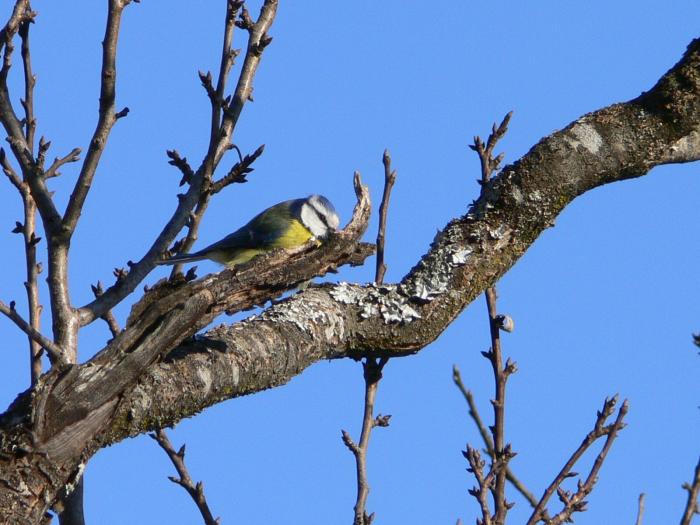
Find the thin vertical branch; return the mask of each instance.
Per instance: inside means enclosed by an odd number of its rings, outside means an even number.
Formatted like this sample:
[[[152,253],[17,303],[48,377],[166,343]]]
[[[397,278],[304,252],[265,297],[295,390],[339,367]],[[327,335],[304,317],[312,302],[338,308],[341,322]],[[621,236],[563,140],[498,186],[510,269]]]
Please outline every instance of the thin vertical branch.
[[[376,264],[375,283],[382,284],[386,270],[386,266],[384,262],[384,251],[386,224],[389,202],[392,189],[396,179],[396,171],[391,169],[391,158],[389,150],[385,149],[383,156],[383,161],[385,178],[383,195],[379,210],[380,220],[377,238],[377,251]]]
[[[164,430],[160,429],[155,433],[149,434],[167,454],[178,474],[179,478],[169,476],[168,479],[174,483],[179,485],[185,489],[196,505],[204,521],[205,525],[220,525],[220,518],[214,518],[208,505],[204,492],[204,487],[201,481],[195,484],[192,479],[184,462],[185,454],[185,444],[176,452],[171,443]]]
[[[690,525],[695,515],[700,514],[700,504],[698,500],[700,493],[700,459],[699,459],[694,471],[693,483],[686,483],[682,486],[688,493],[687,501],[680,524],[683,525]]]
[[[23,237],[24,235],[26,269],[27,279],[24,283],[28,300],[29,324],[35,331],[39,332],[42,307],[40,302],[37,278],[40,270],[36,254],[36,246],[39,239],[36,235],[36,206],[27,187],[27,192],[23,192],[24,218]],[[42,354],[42,347],[29,336],[30,371],[31,385],[36,384],[42,372],[41,358]]]
[[[187,222],[187,234],[178,247],[178,252],[187,253],[197,240],[200,223],[207,209],[212,194],[210,188],[215,167],[214,163],[214,154],[219,138],[222,133],[221,122],[225,104],[224,96],[229,74],[237,54],[232,48],[234,30],[237,15],[244,2],[233,0],[227,0],[223,40],[219,72],[216,89],[213,86],[211,73],[204,74],[200,72],[200,78],[209,96],[211,105],[211,125],[210,140],[205,162],[210,162],[204,170],[201,190],[195,209],[190,215]],[[182,270],[182,264],[175,264],[170,272],[172,278]]]
[[[513,504],[507,502],[505,492],[508,462],[512,454],[505,442],[505,417],[506,385],[509,376],[517,370],[516,365],[508,359],[504,364],[500,340],[500,331],[503,327],[503,316],[499,316],[497,308],[497,292],[495,286],[487,289],[485,293],[488,314],[491,345],[489,351],[483,354],[491,363],[495,381],[495,397],[492,401],[494,413],[494,424],[491,428],[492,436],[492,462],[490,472],[495,478],[494,483],[489,486],[494,501],[495,513],[492,519],[495,525],[504,525],[508,510]],[[493,158],[493,149],[506,132],[513,112],[509,112],[498,127],[494,124],[486,143],[478,136],[474,137],[474,144],[469,147],[477,152],[481,166],[481,178],[479,182],[483,187],[487,185],[494,171],[498,169],[503,158],[503,153]]]
[[[639,496],[638,501],[638,509],[637,514],[636,525],[642,525],[643,521],[643,517],[645,508],[645,493],[641,493]]]
[[[63,225],[69,237],[74,231],[93,180],[102,154],[105,148],[112,128],[118,119],[128,114],[128,108],[115,112],[117,70],[116,65],[116,59],[122,13],[131,0],[109,0],[107,19],[103,45],[98,121],[83,162],[79,176],[69,200],[63,220]]]
[[[261,59],[264,49],[271,43],[272,39],[268,33],[277,12],[278,0],[265,0],[257,20],[254,24],[247,10],[243,8],[238,26],[249,31],[249,38],[244,61],[234,93],[230,102],[224,109],[224,115],[221,128],[223,136],[230,138],[239,118],[243,108],[247,101],[252,100],[253,80]],[[228,142],[219,141],[216,145],[212,158],[214,167],[218,164],[228,147]]]
[[[225,102],[224,100],[228,76],[238,52],[232,48],[234,28],[237,15],[244,2],[235,0],[227,0],[227,4],[224,33],[219,71],[215,93],[215,97],[211,98],[212,112],[211,125],[210,148],[215,146],[217,137],[220,131],[222,113]]]
[[[491,337],[491,350],[485,354],[491,363],[496,383],[496,396],[492,403],[494,411],[494,425],[492,430],[494,445],[494,460],[492,468],[506,457],[505,432],[505,415],[506,385],[508,377],[516,370],[515,364],[508,360],[504,367],[500,338],[500,332],[497,320],[497,299],[495,286],[486,290],[486,295]],[[494,499],[495,513],[495,524],[502,525],[505,521],[506,514],[511,505],[505,499],[506,468],[502,468],[497,472],[495,484],[492,488],[492,495]]]
[[[4,150],[0,149],[0,165],[8,178],[18,191],[23,201],[24,217],[24,223],[18,222],[14,232],[23,234],[27,279],[24,284],[28,299],[29,325],[33,333],[40,334],[40,319],[42,308],[40,304],[37,279],[41,267],[37,264],[36,253],[36,246],[40,240],[36,233],[36,206],[27,183],[21,179],[12,167],[5,154]],[[33,335],[28,333],[30,372],[30,379],[31,385],[35,385],[42,372],[41,356],[42,352],[42,346]]]
[[[364,410],[361,434],[359,443],[355,444],[349,434],[343,430],[342,437],[345,444],[355,457],[356,463],[357,491],[356,503],[354,509],[354,516],[353,525],[370,525],[374,518],[374,513],[368,515],[366,511],[366,501],[370,490],[367,475],[366,457],[372,429],[377,426],[385,427],[389,425],[390,415],[383,416],[380,414],[375,418],[373,414],[378,383],[382,376],[382,370],[387,361],[386,357],[380,359],[368,358],[363,364],[365,384]]]
[[[374,513],[367,514],[366,503],[370,489],[367,474],[367,454],[371,432],[373,428],[378,426],[385,427],[389,425],[391,415],[374,417],[374,406],[379,382],[382,377],[382,371],[389,358],[367,358],[363,362],[363,375],[365,382],[365,392],[362,428],[359,443],[355,444],[348,433],[343,430],[342,435],[343,441],[355,457],[356,465],[357,491],[356,503],[354,507],[354,525],[370,525],[374,518]],[[389,152],[386,148],[383,154],[383,161],[385,177],[382,201],[379,209],[380,217],[377,238],[377,258],[375,278],[375,285],[382,284],[386,269],[384,257],[387,217],[391,192],[396,179],[397,172],[391,168],[391,157]]]
[[[21,53],[23,65],[25,90],[24,99],[22,102],[25,112],[25,136],[27,145],[32,156],[34,152],[34,138],[36,127],[36,120],[34,116],[34,106],[33,102],[34,96],[34,88],[36,79],[32,71],[29,38],[29,29],[34,20],[29,19],[22,22],[19,29],[19,34],[22,42],[21,49]]]
[[[23,230],[27,279],[24,283],[27,295],[30,326],[39,333],[40,329],[40,320],[42,308],[40,303],[37,279],[40,268],[37,263],[36,250],[38,239],[36,232],[36,205],[27,184],[23,183],[22,197],[24,210],[24,225]],[[25,137],[30,154],[34,155],[34,139],[36,127],[36,120],[34,116],[34,88],[36,80],[32,71],[29,38],[29,32],[30,26],[33,21],[29,19],[22,22],[19,29],[19,34],[22,42],[21,51],[24,75],[25,93],[22,103],[25,111]],[[38,342],[29,337],[30,371],[31,384],[35,385],[42,372],[42,365],[41,361],[42,349]]]

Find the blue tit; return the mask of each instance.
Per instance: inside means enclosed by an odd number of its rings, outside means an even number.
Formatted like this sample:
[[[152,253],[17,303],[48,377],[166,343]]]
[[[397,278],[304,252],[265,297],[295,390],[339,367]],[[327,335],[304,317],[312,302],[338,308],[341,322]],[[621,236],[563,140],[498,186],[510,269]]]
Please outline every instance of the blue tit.
[[[279,248],[291,248],[303,245],[313,239],[320,242],[339,227],[339,218],[332,203],[322,195],[312,195],[308,197],[285,201],[272,206],[260,213],[243,226],[221,240],[194,253],[175,256],[158,262],[158,264],[174,264],[205,259],[210,259],[229,267],[242,264],[249,261],[258,255]]]

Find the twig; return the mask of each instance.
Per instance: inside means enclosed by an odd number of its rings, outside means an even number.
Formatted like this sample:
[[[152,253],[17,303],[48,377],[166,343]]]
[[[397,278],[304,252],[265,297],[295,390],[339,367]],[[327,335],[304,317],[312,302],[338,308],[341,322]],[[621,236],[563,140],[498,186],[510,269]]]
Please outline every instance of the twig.
[[[225,102],[224,98],[228,76],[238,52],[237,50],[232,49],[233,35],[237,15],[244,3],[243,1],[227,0],[227,9],[219,72],[216,89],[214,93],[215,97],[212,100],[212,108],[211,131],[210,145],[216,145],[216,137],[220,130],[220,124],[222,116],[222,112]]]
[[[185,184],[190,184],[195,177],[195,173],[189,164],[186,157],[181,157],[178,151],[174,150],[167,150],[166,154],[169,158],[168,164],[175,166],[182,172],[182,178],[179,183],[179,187]]]
[[[166,453],[170,459],[180,478],[169,476],[168,479],[174,483],[179,485],[185,489],[197,506],[206,525],[220,525],[220,518],[214,518],[210,510],[205,496],[203,483],[200,481],[195,484],[191,478],[184,461],[185,453],[185,444],[176,452],[165,432],[161,428],[156,432],[148,435],[155,440]]]
[[[379,210],[380,218],[377,240],[377,251],[376,264],[375,283],[382,284],[386,270],[386,266],[384,262],[384,247],[386,224],[389,202],[392,189],[396,179],[397,172],[391,169],[391,158],[389,150],[385,149],[383,156],[383,162],[385,174],[384,190]]]
[[[488,500],[488,495],[493,479],[487,477],[484,473],[484,469],[485,463],[478,451],[467,444],[467,449],[463,453],[470,466],[467,470],[475,476],[478,486],[468,490],[469,494],[475,497],[480,507],[482,515],[482,519],[478,520],[479,525],[491,525],[493,523]]]
[[[489,181],[492,173],[498,169],[504,157],[503,154],[493,157],[493,150],[500,139],[504,136],[507,131],[508,125],[512,117],[513,112],[511,110],[504,118],[499,126],[494,125],[485,145],[479,136],[474,136],[474,144],[469,146],[472,150],[476,151],[480,159],[482,176],[478,182],[483,185]]]
[[[221,128],[224,136],[230,137],[246,102],[252,99],[253,81],[256,72],[264,49],[271,43],[272,39],[267,33],[274,20],[278,5],[278,0],[265,0],[262,7],[257,21],[253,22],[245,7],[242,8],[240,18],[236,23],[237,26],[248,31],[249,37],[245,56],[238,81],[230,103],[225,108]],[[215,166],[221,160],[227,148],[226,143],[219,142],[214,152],[213,160]]]
[[[37,278],[40,268],[36,261],[36,245],[39,239],[36,235],[36,206],[28,186],[18,175],[9,162],[5,153],[4,149],[0,148],[0,165],[11,183],[17,188],[23,201],[24,215],[24,224],[18,222],[14,232],[23,234],[24,242],[27,279],[25,285],[28,300],[29,318],[29,325],[39,333],[40,327],[40,316],[42,308],[39,301]],[[34,338],[28,335],[30,360],[30,379],[32,386],[36,383],[42,371],[41,358],[41,347]]]
[[[645,504],[645,493],[640,493],[638,500],[638,510],[637,514],[636,525],[642,525],[643,521],[644,508]]]
[[[60,158],[59,157],[55,158],[50,167],[46,171],[44,176],[46,179],[55,177],[59,175],[58,170],[59,168],[68,163],[78,162],[80,159],[81,148],[75,148],[65,156]]]
[[[227,186],[233,183],[242,183],[247,182],[246,176],[253,171],[252,164],[263,152],[265,145],[263,144],[256,149],[253,153],[245,156],[230,169],[227,175],[216,181],[212,182],[210,189],[211,196],[217,193]]]
[[[118,322],[116,318],[111,310],[109,310],[101,317],[106,323],[109,329],[112,336],[115,337],[121,332],[121,329]],[[96,285],[91,285],[92,291],[95,297],[98,297],[104,293],[102,284],[99,280]]]
[[[115,109],[117,68],[116,70],[116,58],[121,18],[124,8],[129,4],[131,0],[109,0],[109,4],[103,46],[98,122],[92,137],[77,181],[71,194],[63,220],[63,226],[70,235],[75,229],[88,193],[90,189],[100,159],[105,147],[112,128],[119,118],[125,116],[128,112],[128,107],[116,113]]]
[[[692,484],[684,483],[683,487],[688,493],[687,501],[680,524],[683,525],[690,525],[695,515],[700,513],[700,505],[698,501],[698,498],[700,494],[700,459],[699,459],[694,471],[694,476]]]
[[[367,478],[366,456],[371,432],[374,427],[385,427],[389,425],[390,415],[383,416],[379,414],[376,418],[373,416],[374,406],[378,384],[382,376],[382,370],[387,361],[386,357],[379,359],[367,358],[363,364],[363,368],[365,383],[365,392],[363,422],[359,444],[355,444],[349,434],[343,429],[342,438],[344,443],[353,454],[356,461],[357,489],[357,497],[354,509],[354,525],[370,525],[374,518],[374,513],[368,515],[366,511],[366,501],[370,490]]]
[[[496,398],[492,401],[494,412],[494,425],[492,429],[494,448],[494,464],[505,458],[505,408],[506,386],[508,377],[517,370],[515,363],[507,359],[504,366],[500,341],[500,332],[497,320],[496,289],[492,287],[486,290],[486,295],[491,337],[491,350],[483,353],[492,365],[496,386]],[[513,505],[506,501],[505,494],[506,471],[504,467],[498,472],[492,492],[495,503],[495,524],[502,525],[505,521],[507,511]]]
[[[624,418],[628,411],[628,404],[626,400],[621,404],[615,422],[609,425],[604,424],[614,411],[617,401],[617,396],[605,400],[602,410],[597,413],[597,418],[593,430],[589,432],[580,445],[572,455],[545,491],[536,508],[528,520],[527,525],[534,525],[543,519],[545,510],[549,500],[556,491],[565,507],[562,511],[547,521],[547,525],[556,525],[566,522],[574,512],[583,512],[586,508],[586,502],[584,498],[591,492],[597,480],[598,473],[618,433],[624,426]],[[560,488],[565,479],[576,476],[572,469],[584,453],[599,439],[605,436],[606,440],[601,452],[597,456],[585,482],[579,480],[576,493],[572,494]]]
[[[28,173],[33,168],[33,161],[31,149],[27,143],[22,122],[17,116],[13,108],[7,84],[7,79],[11,64],[11,58],[14,48],[13,39],[20,30],[23,23],[31,21],[37,15],[31,9],[29,0],[17,0],[7,24],[0,31],[0,50],[3,50],[2,65],[0,69],[0,119],[7,133],[7,138],[24,174]]]
[[[453,368],[453,380],[467,402],[469,407],[469,415],[473,420],[481,436],[489,456],[494,459],[494,452],[493,441],[478,411],[473,395],[470,390],[466,388],[462,380],[460,372],[456,365]],[[509,465],[506,469],[506,478],[527,500],[534,509],[537,506],[538,500],[515,475]]]
[[[23,331],[30,337],[43,347],[51,356],[55,362],[62,363],[65,361],[62,349],[28,324],[16,311],[14,307],[14,302],[11,302],[9,306],[0,300],[0,313],[4,314],[11,320]]]
[[[29,28],[31,23],[34,23],[32,18],[24,20],[20,25],[19,34],[22,42],[21,49],[21,53],[23,65],[25,92],[24,100],[22,102],[25,112],[25,136],[27,145],[31,154],[33,154],[34,142],[34,138],[36,127],[36,120],[34,116],[34,111],[33,96],[36,79],[32,72],[29,39]]]

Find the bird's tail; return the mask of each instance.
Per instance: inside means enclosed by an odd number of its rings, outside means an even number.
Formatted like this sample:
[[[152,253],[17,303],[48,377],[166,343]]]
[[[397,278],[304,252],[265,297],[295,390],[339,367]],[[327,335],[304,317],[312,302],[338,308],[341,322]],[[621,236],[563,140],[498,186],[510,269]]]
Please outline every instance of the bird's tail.
[[[161,265],[170,265],[182,263],[202,260],[208,257],[200,252],[197,252],[192,254],[186,254],[174,256],[168,259],[156,261],[156,264]]]

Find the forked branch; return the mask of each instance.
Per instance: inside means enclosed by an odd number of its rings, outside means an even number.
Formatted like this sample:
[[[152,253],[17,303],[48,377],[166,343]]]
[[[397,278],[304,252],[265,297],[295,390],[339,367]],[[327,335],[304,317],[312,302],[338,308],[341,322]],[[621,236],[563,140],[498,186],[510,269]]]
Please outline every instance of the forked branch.
[[[624,427],[624,419],[628,411],[628,404],[626,399],[619,408],[615,421],[610,424],[605,424],[614,411],[617,403],[617,396],[605,400],[602,410],[598,412],[594,428],[587,435],[546,490],[529,519],[526,525],[535,525],[540,521],[544,521],[547,504],[556,491],[564,507],[560,512],[551,518],[546,520],[547,525],[557,525],[570,521],[572,513],[585,511],[587,503],[585,499],[593,489],[598,478],[598,474],[609,451],[620,430]],[[607,438],[600,452],[597,456],[586,479],[578,481],[576,493],[572,493],[562,488],[562,483],[568,478],[578,476],[571,470],[587,450],[599,439],[603,437]]]
[[[220,525],[220,519],[213,517],[205,496],[203,483],[200,481],[195,484],[190,476],[184,460],[185,458],[185,444],[176,452],[164,430],[160,429],[153,433],[149,434],[167,454],[177,472],[179,477],[169,476],[168,479],[174,483],[183,487],[190,496],[196,505],[204,521],[205,525]]]
[[[453,381],[464,397],[469,407],[469,414],[476,426],[489,456],[493,461],[495,456],[493,442],[493,440],[477,408],[473,393],[464,385],[459,368],[455,365],[453,367]],[[513,486],[530,504],[534,508],[537,506],[538,500],[516,476],[512,471],[511,467],[507,465],[506,472],[506,478]]]

